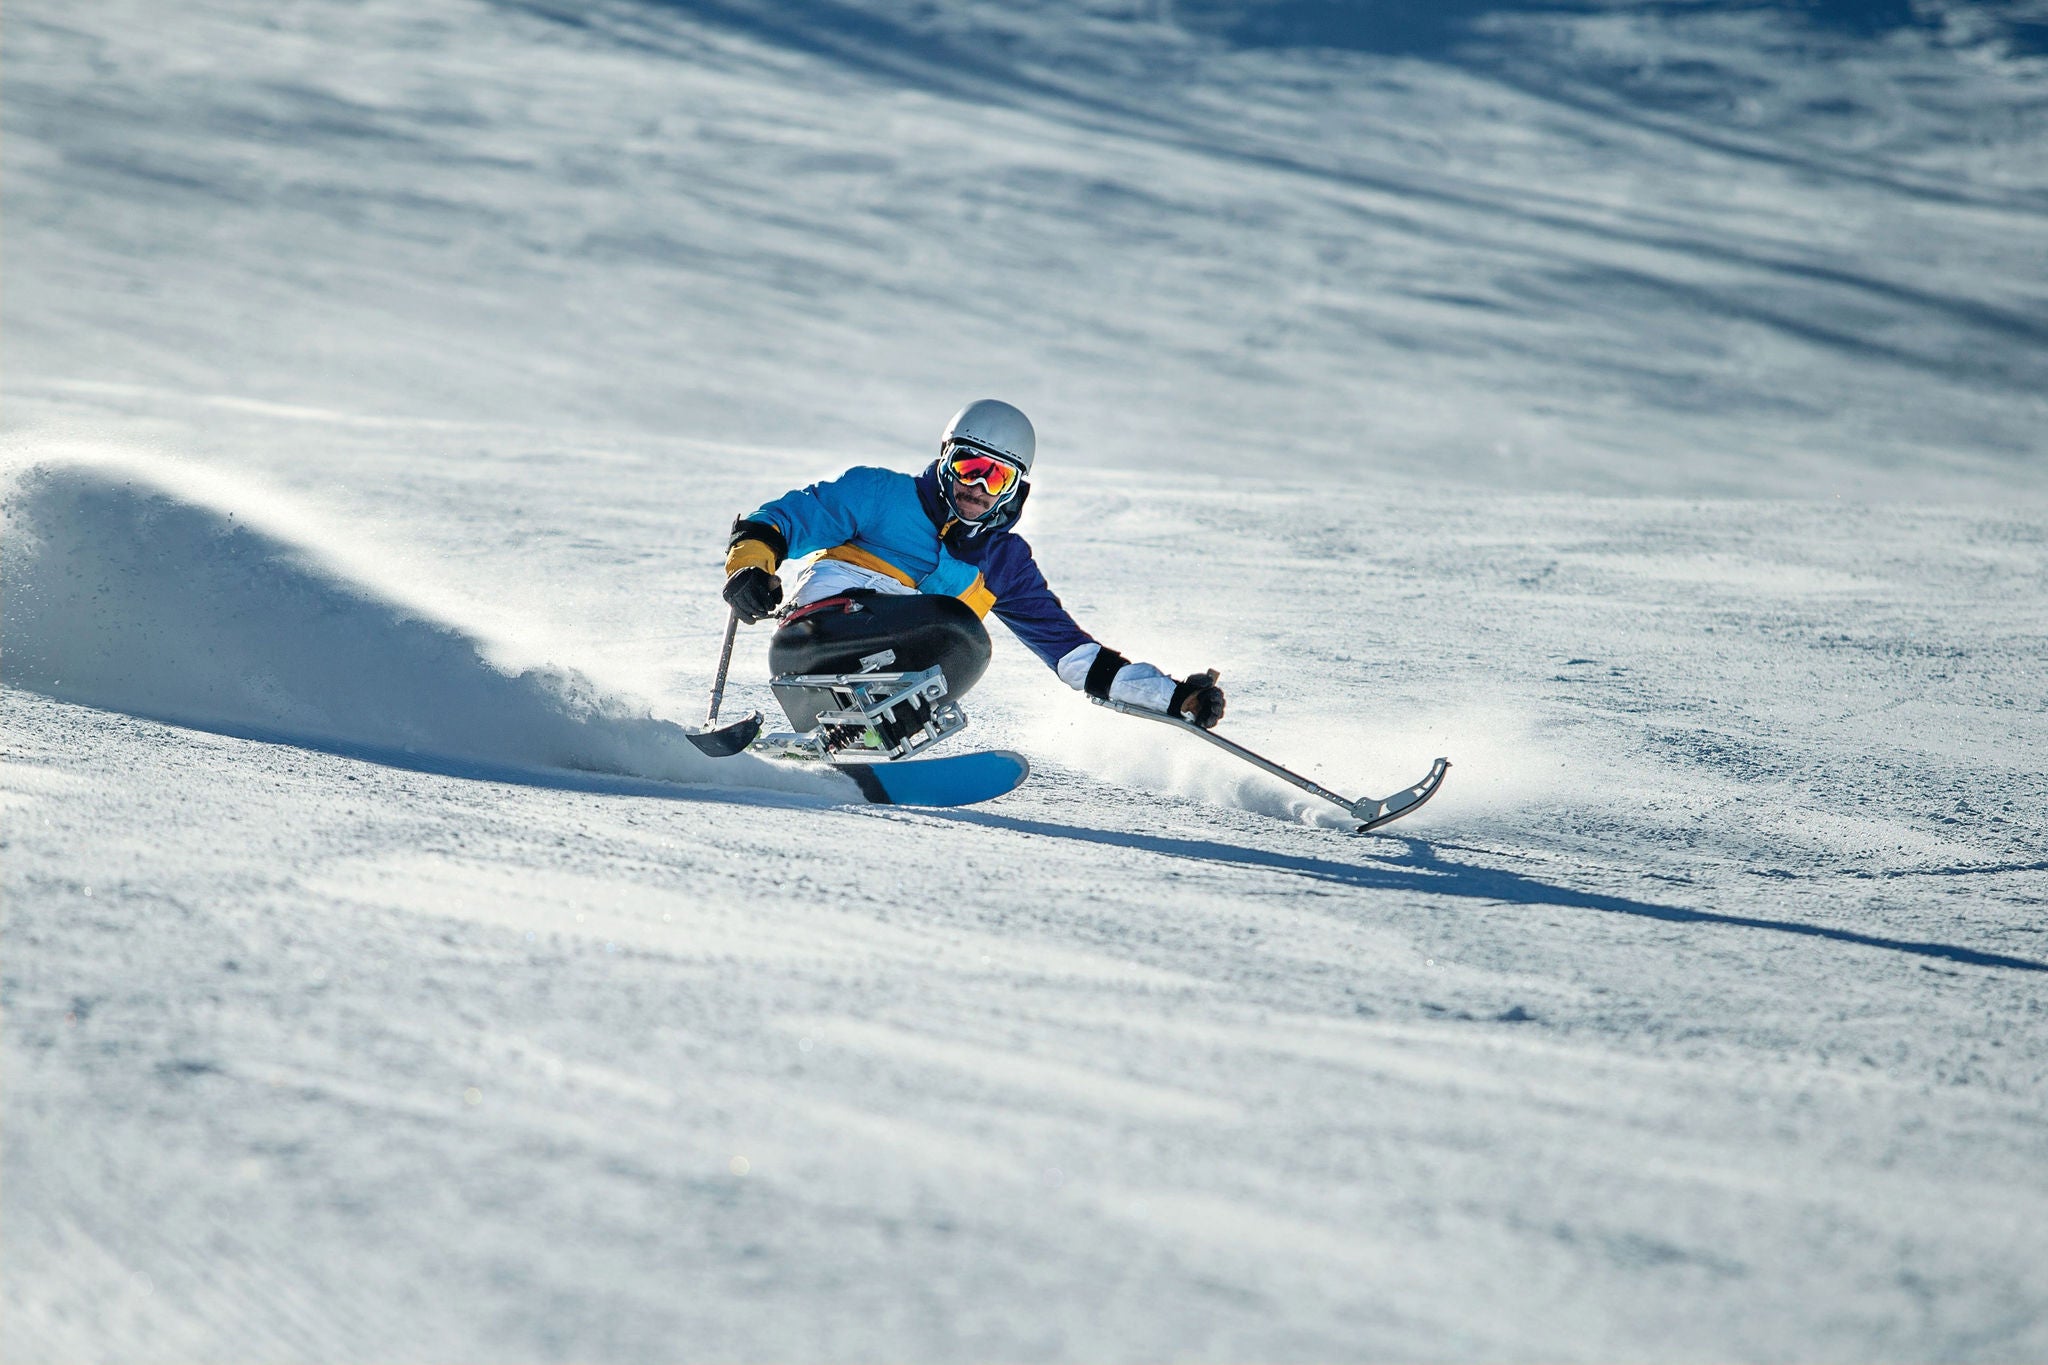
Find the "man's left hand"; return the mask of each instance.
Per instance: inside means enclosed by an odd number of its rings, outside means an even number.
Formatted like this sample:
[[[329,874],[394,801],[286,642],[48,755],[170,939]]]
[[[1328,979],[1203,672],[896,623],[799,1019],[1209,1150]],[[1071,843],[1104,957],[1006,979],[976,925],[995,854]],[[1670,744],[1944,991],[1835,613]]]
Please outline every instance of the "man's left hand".
[[[1204,729],[1213,729],[1224,715],[1226,702],[1222,689],[1217,685],[1220,674],[1212,669],[1193,674],[1176,684],[1170,707],[1172,713]]]

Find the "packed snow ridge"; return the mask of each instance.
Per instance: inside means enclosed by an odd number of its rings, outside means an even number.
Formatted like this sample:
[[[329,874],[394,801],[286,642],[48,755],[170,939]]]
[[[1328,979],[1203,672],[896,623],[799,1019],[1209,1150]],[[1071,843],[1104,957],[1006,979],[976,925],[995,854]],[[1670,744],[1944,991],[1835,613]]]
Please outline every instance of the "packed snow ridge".
[[[61,700],[228,734],[267,739],[461,775],[589,786],[592,774],[673,784],[710,784],[826,794],[824,774],[794,772],[748,756],[714,760],[699,754],[679,727],[572,668],[520,660],[516,644],[491,640],[379,575],[377,567],[347,550],[344,533],[259,490],[173,463],[110,454],[29,462],[10,470],[3,561],[9,683]]]

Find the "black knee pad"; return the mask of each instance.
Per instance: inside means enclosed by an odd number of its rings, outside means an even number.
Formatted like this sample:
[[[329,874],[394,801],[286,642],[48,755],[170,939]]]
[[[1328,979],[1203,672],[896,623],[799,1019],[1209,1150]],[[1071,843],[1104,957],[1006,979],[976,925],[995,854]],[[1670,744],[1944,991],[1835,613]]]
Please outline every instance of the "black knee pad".
[[[986,671],[991,655],[991,640],[979,616],[959,598],[924,594],[901,595],[854,591],[796,609],[772,637],[768,656],[773,675],[877,672],[915,672],[937,666],[945,673],[949,698],[957,699],[970,690]]]

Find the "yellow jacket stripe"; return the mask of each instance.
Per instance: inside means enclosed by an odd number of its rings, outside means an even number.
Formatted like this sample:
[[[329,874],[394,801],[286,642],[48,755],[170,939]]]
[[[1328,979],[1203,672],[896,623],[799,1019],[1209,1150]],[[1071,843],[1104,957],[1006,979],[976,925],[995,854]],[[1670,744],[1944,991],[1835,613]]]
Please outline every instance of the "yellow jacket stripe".
[[[851,544],[843,544],[822,552],[821,558],[844,561],[890,578],[914,590],[918,585],[907,573],[885,560]]]
[[[840,560],[883,575],[913,589],[919,586],[907,573],[885,560],[850,543],[822,551],[822,558]],[[978,617],[985,617],[996,603],[996,596],[986,585],[984,576],[977,573],[973,584],[957,596],[975,611]]]
[[[987,587],[983,575],[977,574],[975,581],[969,589],[959,595],[960,599],[973,609],[979,617],[984,618],[997,602],[996,595]]]

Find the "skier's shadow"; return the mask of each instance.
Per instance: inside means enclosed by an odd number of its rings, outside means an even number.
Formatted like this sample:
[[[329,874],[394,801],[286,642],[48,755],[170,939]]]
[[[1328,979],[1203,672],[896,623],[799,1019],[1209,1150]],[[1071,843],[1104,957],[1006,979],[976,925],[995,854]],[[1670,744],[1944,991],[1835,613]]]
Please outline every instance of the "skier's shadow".
[[[1403,853],[1358,863],[1289,854],[1213,841],[1093,829],[978,811],[951,811],[935,816],[1038,836],[1142,850],[1164,856],[1262,869],[1368,890],[1401,891],[1534,906],[1550,906],[1630,915],[1674,923],[1692,923],[1754,929],[1830,940],[1969,965],[2048,973],[2048,963],[1949,944],[1898,939],[1798,921],[1722,913],[1572,889],[1499,868],[1443,859],[1434,844],[1418,838],[1402,838]]]

